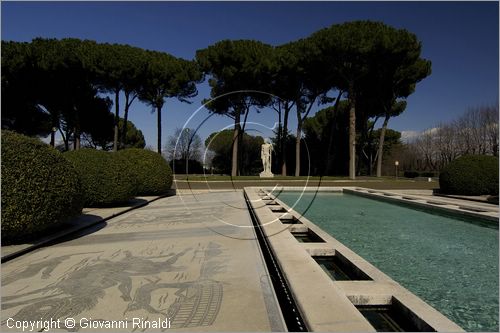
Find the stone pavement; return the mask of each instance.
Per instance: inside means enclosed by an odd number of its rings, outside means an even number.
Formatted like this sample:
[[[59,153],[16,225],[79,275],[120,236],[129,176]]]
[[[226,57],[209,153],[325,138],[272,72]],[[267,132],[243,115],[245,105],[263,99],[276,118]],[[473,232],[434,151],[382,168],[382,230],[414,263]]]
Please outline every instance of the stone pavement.
[[[38,238],[22,244],[2,245],[1,250],[1,257],[2,263],[18,256],[50,244],[60,238],[72,233],[106,221],[129,211],[146,205],[151,202],[156,200],[161,197],[155,196],[147,196],[145,197],[137,197],[131,200],[126,204],[122,206],[106,208],[83,208],[82,214],[75,218],[57,226],[57,230],[53,230]]]
[[[82,231],[53,246],[40,249],[2,264],[1,281],[2,308],[1,331],[17,331],[9,327],[20,321],[60,320],[59,331],[71,329],[73,321],[64,322],[68,318],[74,319],[75,327],[71,330],[88,331],[161,331],[165,330],[208,331],[286,331],[260,251],[242,193],[229,191],[215,193],[187,194],[164,198],[107,221],[107,225],[94,232]],[[167,321],[170,329],[154,327]],[[45,323],[52,326],[50,331],[57,331],[57,324]],[[115,325],[113,329],[106,329],[107,325]],[[149,325],[154,329],[144,329]]]

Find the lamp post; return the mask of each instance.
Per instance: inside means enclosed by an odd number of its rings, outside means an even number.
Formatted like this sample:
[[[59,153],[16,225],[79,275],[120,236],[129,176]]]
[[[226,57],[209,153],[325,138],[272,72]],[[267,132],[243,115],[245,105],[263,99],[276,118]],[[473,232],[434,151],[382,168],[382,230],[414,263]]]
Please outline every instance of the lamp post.
[[[396,178],[397,181],[398,178],[398,171],[399,161],[395,161]]]

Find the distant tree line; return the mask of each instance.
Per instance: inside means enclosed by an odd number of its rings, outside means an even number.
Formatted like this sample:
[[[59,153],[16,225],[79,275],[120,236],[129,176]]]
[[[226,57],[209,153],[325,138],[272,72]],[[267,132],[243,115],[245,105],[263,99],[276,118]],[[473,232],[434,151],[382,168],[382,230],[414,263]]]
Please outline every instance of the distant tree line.
[[[201,139],[194,129],[188,128],[175,128],[173,135],[168,136],[165,148],[164,155],[165,159],[169,162],[172,169],[175,174],[204,174],[204,168],[201,162],[203,158],[202,154],[203,152],[203,144]]]
[[[421,58],[421,43],[415,35],[403,29],[396,29],[379,22],[355,21],[331,26],[316,32],[309,37],[274,47],[256,40],[224,40],[197,51],[194,62],[178,58],[163,52],[150,51],[130,46],[74,39],[36,39],[29,43],[2,42],[2,127],[31,135],[54,135],[53,129],[60,131],[67,149],[71,141],[74,149],[80,148],[82,138],[93,145],[105,146],[100,127],[113,122],[113,151],[125,146],[129,126],[120,126],[120,117],[126,125],[131,104],[137,99],[151,106],[158,119],[157,148],[161,153],[161,112],[167,97],[187,102],[198,93],[196,87],[207,75],[211,93],[203,102],[210,112],[227,116],[234,120],[234,130],[221,134],[222,141],[230,141],[230,151],[212,150],[214,163],[230,158],[232,168],[223,170],[234,176],[251,172],[260,165],[260,156],[252,150],[262,138],[245,134],[248,116],[253,109],[275,111],[279,123],[275,139],[275,173],[300,175],[309,172],[301,167],[304,157],[303,147],[309,139],[308,147],[320,144],[322,161],[314,164],[316,174],[348,173],[353,180],[357,174],[375,172],[380,176],[389,119],[404,111],[407,97],[414,92],[416,84],[431,73],[431,62]],[[327,106],[315,122],[308,119],[315,104]],[[295,114],[298,126],[293,134],[289,128],[289,114]],[[374,130],[377,119],[384,120],[381,130]],[[126,98],[120,106],[120,95]]]
[[[338,105],[334,113],[331,106],[319,111],[313,116],[306,119],[303,126],[304,138],[302,143],[308,153],[301,156],[303,166],[310,164],[310,169],[306,171],[311,175],[344,175],[348,173],[349,150],[348,145],[349,133],[348,129],[349,115],[349,101],[343,100]],[[376,165],[380,151],[380,145],[381,132],[385,131],[383,135],[382,150],[387,154],[391,152],[393,148],[401,145],[401,133],[389,128],[374,129],[375,122],[368,120],[366,130],[357,132],[356,141],[356,149],[357,153],[356,168],[358,175],[374,175],[376,170],[380,170],[382,166]],[[328,148],[331,141],[337,143]],[[363,124],[358,125],[361,129]]]
[[[354,179],[362,159],[368,159],[370,173],[376,162],[377,176],[381,175],[384,142],[389,119],[400,114],[406,107],[405,99],[415,90],[416,83],[431,74],[431,62],[420,57],[422,45],[415,35],[403,29],[396,29],[379,22],[358,21],[334,25],[314,33],[309,37],[275,47],[253,40],[224,40],[196,52],[196,59],[205,74],[210,75],[211,98],[204,101],[211,112],[231,117],[234,121],[231,156],[231,176],[241,175],[241,165],[239,151],[249,112],[254,108],[259,109],[270,107],[277,112],[279,127],[276,140],[277,161],[282,175],[289,175],[290,150],[288,121],[290,113],[295,110],[297,125],[295,133],[295,176],[302,174],[301,164],[304,127],[313,106],[330,104],[331,119],[340,119],[338,108],[346,108],[348,135],[347,142],[335,142],[339,125],[336,121],[330,121],[329,135],[322,147],[325,162],[318,174],[330,174],[336,170],[336,165],[345,163],[338,153],[335,159],[334,147],[339,144],[347,145],[348,175]],[[373,127],[377,119],[383,119],[382,130],[374,132]],[[378,140],[372,140],[375,133],[379,135]],[[378,147],[372,146],[377,141]]]
[[[183,101],[197,94],[196,83],[201,80],[202,74],[194,62],[174,57],[166,53],[146,50],[126,45],[99,43],[90,40],[68,39],[57,40],[38,38],[29,43],[2,41],[2,128],[14,130],[23,134],[44,136],[51,135],[51,144],[54,145],[55,131],[59,131],[65,144],[65,150],[69,149],[69,143],[73,142],[73,149],[80,149],[82,136],[92,146],[108,147],[109,128],[112,127],[112,149],[116,150],[137,144],[127,144],[128,132],[136,129],[128,120],[128,114],[132,103],[137,99],[151,106],[158,118],[158,152],[161,152],[161,112],[166,98],[176,98]],[[120,106],[120,96],[122,92],[125,97],[122,109]],[[112,94],[113,103],[109,97],[102,97],[105,94]],[[114,101],[114,114],[109,113]],[[123,121],[120,115],[123,111]]]
[[[404,168],[408,170],[427,171],[440,171],[450,162],[461,156],[470,155],[486,155],[499,156],[499,112],[498,105],[493,106],[485,106],[470,108],[458,118],[447,123],[442,123],[435,127],[425,131],[412,140],[406,145],[404,150],[395,152],[400,159],[404,164]]]

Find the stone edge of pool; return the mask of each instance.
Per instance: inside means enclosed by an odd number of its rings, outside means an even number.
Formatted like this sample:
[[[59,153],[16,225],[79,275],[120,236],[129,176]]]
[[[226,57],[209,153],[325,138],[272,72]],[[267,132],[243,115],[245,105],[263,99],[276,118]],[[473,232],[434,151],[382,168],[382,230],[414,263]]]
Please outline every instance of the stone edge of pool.
[[[271,193],[284,190],[291,191],[316,191],[318,188],[288,187],[246,187],[244,190],[283,273],[303,318],[309,330],[314,331],[376,331],[356,307],[360,305],[377,305],[381,306],[395,304],[400,308],[421,331],[464,331],[463,329],[431,306],[389,277],[330,235],[291,208]],[[335,256],[343,257],[355,268],[367,275],[372,280],[333,281],[312,257],[315,256]],[[374,190],[356,187],[325,187],[318,190],[322,192],[355,192],[364,196],[381,196],[385,199],[394,200],[404,195],[384,191],[368,192]],[[325,241],[321,243],[299,243],[291,232],[309,232],[311,231]],[[300,221],[300,224],[283,224],[279,218],[293,217]],[[286,209],[286,213],[278,213],[271,210],[271,202]],[[443,206],[431,204],[427,206],[437,206],[440,210]],[[408,199],[413,205],[416,199]],[[472,213],[481,213],[466,211],[465,215]],[[419,200],[417,204],[426,205]],[[446,205],[446,209],[454,209]]]
[[[481,206],[475,202],[470,202],[469,204],[455,203],[456,200],[452,199],[436,197],[428,198],[419,195],[405,194],[383,190],[376,190],[365,188],[356,187],[348,188],[346,187],[342,192],[351,193],[373,199],[378,199],[389,202],[396,203],[401,203],[416,207],[425,208],[429,208],[435,211],[450,213],[460,216],[467,217],[478,218],[498,225],[499,220],[498,213],[498,206],[488,204],[489,207]]]

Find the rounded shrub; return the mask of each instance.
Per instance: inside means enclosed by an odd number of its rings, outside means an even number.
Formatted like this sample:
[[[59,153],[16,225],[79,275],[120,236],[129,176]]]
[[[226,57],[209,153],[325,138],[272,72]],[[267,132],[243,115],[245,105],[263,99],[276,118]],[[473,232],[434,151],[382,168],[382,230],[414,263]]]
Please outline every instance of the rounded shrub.
[[[81,194],[81,184],[75,169],[58,151],[37,139],[32,138],[9,131],[1,131],[1,206],[1,221],[2,241],[9,243],[16,240],[32,236],[66,221],[70,218],[80,214],[83,206],[83,198]]]
[[[499,159],[493,156],[477,155],[466,155],[458,158],[450,163],[441,171],[439,180],[441,193],[464,195],[498,195]]]
[[[85,206],[89,207],[110,206],[126,202],[132,198],[134,194],[136,180],[134,174],[129,170],[128,163],[124,160],[116,153],[92,149],[81,149],[74,151],[66,152],[62,155],[74,165],[81,179],[83,192],[85,200]]]
[[[135,195],[161,195],[166,193],[170,188],[172,184],[172,171],[166,160],[159,154],[146,149],[131,148],[118,151],[118,155],[127,160],[129,168],[135,176],[137,181]]]

